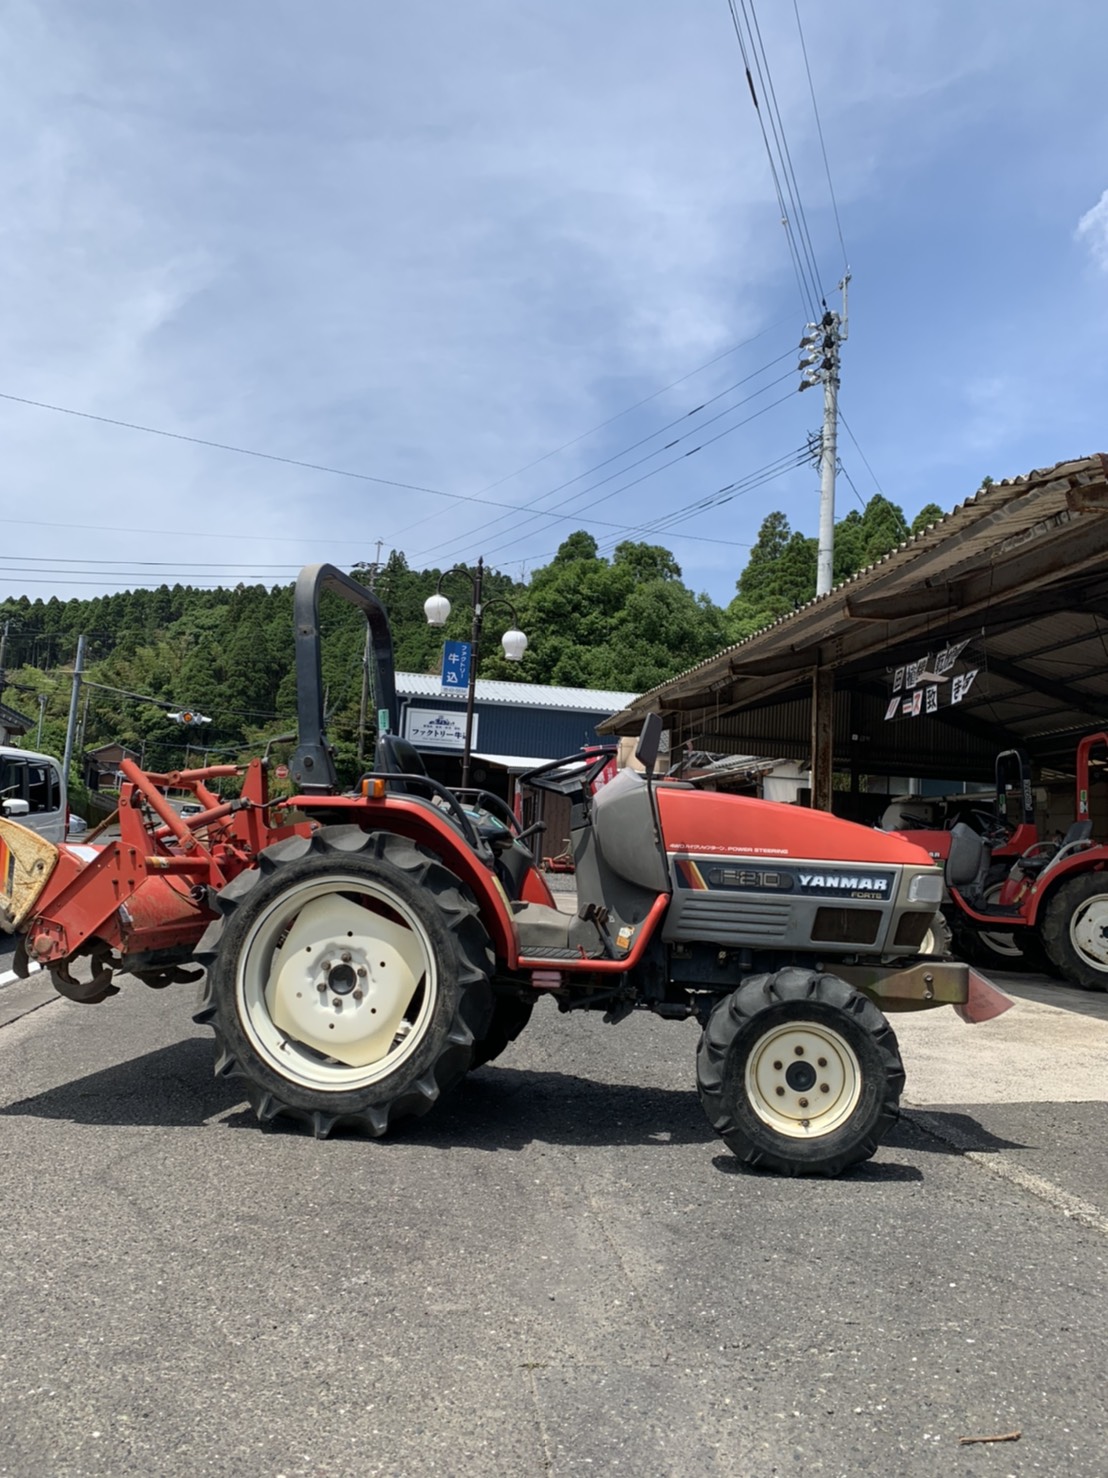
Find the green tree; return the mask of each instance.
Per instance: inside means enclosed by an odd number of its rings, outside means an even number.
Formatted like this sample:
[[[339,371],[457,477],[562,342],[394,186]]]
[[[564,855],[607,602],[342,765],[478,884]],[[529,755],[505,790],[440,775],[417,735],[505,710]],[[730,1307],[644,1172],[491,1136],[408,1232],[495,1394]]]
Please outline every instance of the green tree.
[[[936,523],[945,516],[940,506],[932,502],[925,505],[921,508],[912,522],[910,531],[913,537],[922,532],[928,527]]]

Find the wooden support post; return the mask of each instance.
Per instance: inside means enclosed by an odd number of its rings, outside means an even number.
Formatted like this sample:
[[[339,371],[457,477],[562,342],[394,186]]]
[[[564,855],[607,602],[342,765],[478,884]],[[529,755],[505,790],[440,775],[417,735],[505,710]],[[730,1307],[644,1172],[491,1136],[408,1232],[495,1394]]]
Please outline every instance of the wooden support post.
[[[834,709],[834,682],[832,669],[817,667],[813,669],[812,685],[811,792],[810,807],[830,812],[832,806],[832,784]]]

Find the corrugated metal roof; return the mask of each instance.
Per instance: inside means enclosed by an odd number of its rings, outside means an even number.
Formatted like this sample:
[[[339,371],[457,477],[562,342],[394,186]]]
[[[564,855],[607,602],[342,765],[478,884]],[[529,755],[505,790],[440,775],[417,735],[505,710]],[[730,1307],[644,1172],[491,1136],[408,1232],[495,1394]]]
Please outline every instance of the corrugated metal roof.
[[[500,766],[512,773],[521,773],[551,762],[548,757],[524,757],[498,754],[480,753],[474,752],[471,758]]]
[[[915,562],[946,548],[952,540],[957,540],[958,563],[945,565],[946,579],[970,562],[973,555],[997,542],[993,524],[983,522],[989,514],[1000,514],[1036,482],[1059,483],[1070,473],[1081,475],[1088,467],[1094,480],[1104,480],[1106,453],[1083,459],[1066,461],[982,488],[917,535],[901,543],[883,557],[838,585],[824,596],[818,596],[768,626],[641,695],[634,703],[639,716],[649,708],[649,700],[670,690],[696,674],[703,673],[746,648],[763,644],[769,632],[797,626],[807,615],[841,604],[845,591],[870,582],[877,575],[899,574]]]
[[[0,726],[9,729],[17,729],[23,732],[28,732],[35,722],[24,716],[6,704],[0,701]]]
[[[1068,461],[981,489],[947,515],[832,591],[650,691],[599,726],[601,732],[636,732],[646,711],[659,710],[676,734],[706,748],[745,747],[800,757],[810,749],[811,677],[816,668],[835,674],[835,763],[852,757],[875,773],[986,773],[990,755],[1016,740],[1043,760],[1072,750],[1072,735],[1108,724],[1108,456]],[[935,715],[888,723],[885,712],[894,666],[937,651],[948,639],[974,641],[980,673],[963,704]]]
[[[551,686],[484,679],[477,679],[475,698],[478,703],[596,713],[607,715],[634,702],[638,695],[627,692]],[[443,689],[439,675],[396,672],[397,693],[402,697],[427,697],[450,702],[464,703],[466,694]]]

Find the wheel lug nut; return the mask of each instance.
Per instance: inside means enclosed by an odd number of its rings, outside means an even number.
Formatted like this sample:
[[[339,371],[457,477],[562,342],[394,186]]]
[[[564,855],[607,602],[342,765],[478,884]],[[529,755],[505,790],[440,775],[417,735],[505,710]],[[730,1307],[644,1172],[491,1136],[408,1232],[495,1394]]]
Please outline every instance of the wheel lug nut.
[[[826,1083],[822,1083],[820,1086],[820,1091],[825,1094],[830,1092],[830,1086]]]
[[[807,1109],[808,1105],[808,1099],[803,1097],[798,1100],[799,1107]]]
[[[343,963],[350,963],[352,958],[351,954],[348,952],[344,952],[341,957]]]
[[[773,1065],[774,1071],[781,1071],[783,1066],[782,1061],[774,1061]]]
[[[341,998],[335,997],[332,1002],[334,1009],[340,1013],[343,1008]]]
[[[325,993],[328,987],[326,981],[321,981],[317,983],[317,990],[321,993]]]
[[[797,1045],[794,1050],[796,1056],[801,1057],[804,1055],[804,1049],[802,1045]]]
[[[778,1096],[784,1096],[785,1092],[784,1087],[778,1086],[775,1091]]]
[[[358,966],[356,974],[361,978],[365,978],[367,973],[365,966]]]
[[[821,1057],[817,1060],[819,1067],[823,1068],[827,1066],[827,1061],[825,1057]]]
[[[353,993],[353,1000],[359,1001],[363,999],[363,991],[359,989],[355,989]]]

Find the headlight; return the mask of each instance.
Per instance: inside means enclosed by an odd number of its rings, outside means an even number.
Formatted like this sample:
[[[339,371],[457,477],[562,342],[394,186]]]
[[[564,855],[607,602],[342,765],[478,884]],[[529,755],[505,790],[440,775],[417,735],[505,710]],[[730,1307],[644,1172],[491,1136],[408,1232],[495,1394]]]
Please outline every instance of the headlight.
[[[941,874],[931,872],[917,874],[911,879],[908,892],[908,903],[930,904],[937,906],[941,903],[943,894],[943,880]]]

